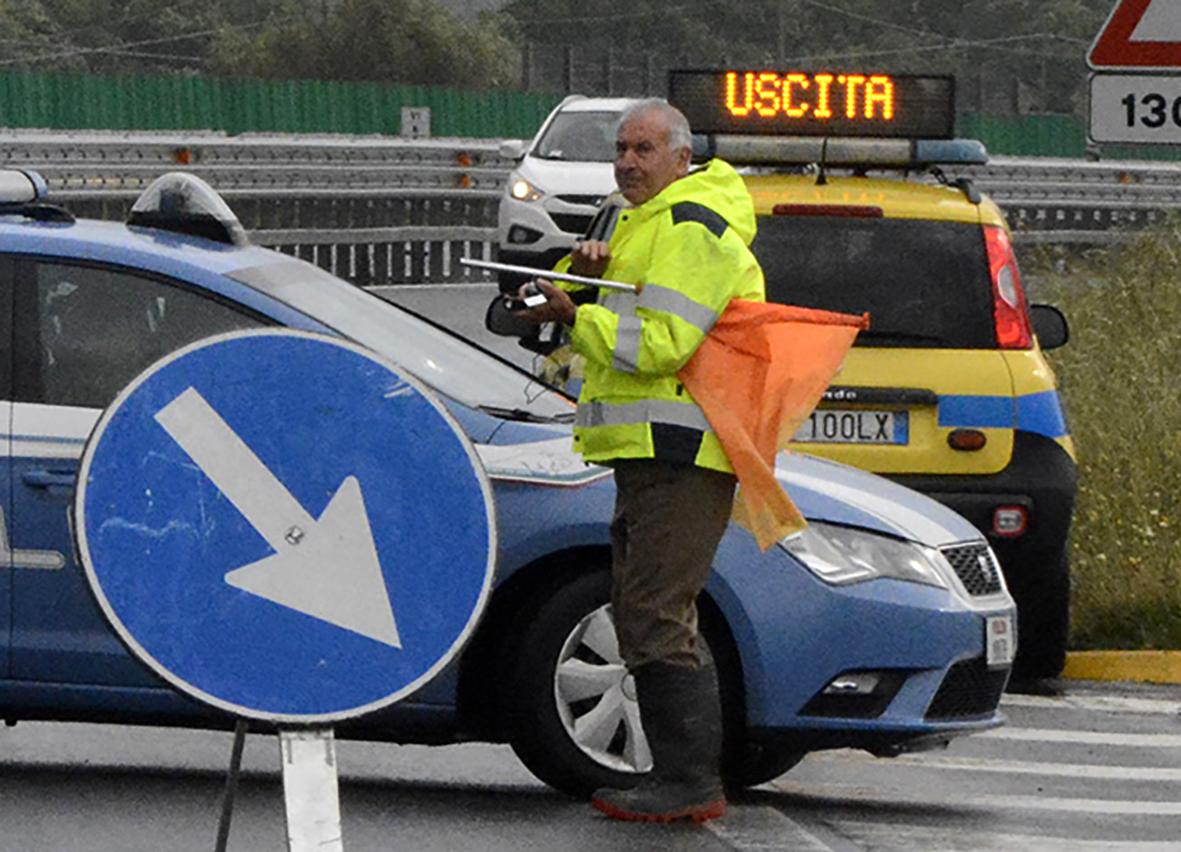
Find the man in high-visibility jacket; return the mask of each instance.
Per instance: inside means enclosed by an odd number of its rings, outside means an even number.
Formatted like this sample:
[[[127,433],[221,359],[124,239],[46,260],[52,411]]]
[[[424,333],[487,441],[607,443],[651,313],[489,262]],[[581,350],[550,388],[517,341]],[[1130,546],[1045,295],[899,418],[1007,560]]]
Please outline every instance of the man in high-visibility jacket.
[[[730,518],[735,487],[733,470],[705,415],[676,376],[733,298],[764,301],[764,275],[748,247],[755,234],[754,206],[742,179],[720,159],[690,172],[691,136],[685,116],[661,99],[638,102],[623,114],[617,132],[615,177],[628,206],[620,210],[609,241],[584,240],[559,265],[559,270],[640,285],[638,295],[600,289],[597,301],[541,281],[548,303],[520,314],[533,322],[562,322],[569,327],[573,350],[586,358],[573,440],[586,461],[610,465],[616,474],[617,500],[611,531],[613,555],[613,612],[621,653],[635,680],[643,725],[653,757],[653,770],[633,790],[597,790],[591,803],[614,818],[650,821],[705,820],[724,815],[726,804],[720,777],[722,726],[716,672],[698,653],[696,599],[705,585],[716,550]]]

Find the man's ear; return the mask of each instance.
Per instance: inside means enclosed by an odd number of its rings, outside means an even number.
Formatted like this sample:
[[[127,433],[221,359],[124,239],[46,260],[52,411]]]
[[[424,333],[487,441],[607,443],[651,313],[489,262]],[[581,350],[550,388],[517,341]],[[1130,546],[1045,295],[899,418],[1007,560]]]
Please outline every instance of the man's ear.
[[[682,177],[688,174],[692,156],[692,150],[688,147],[683,147],[678,150],[677,167],[677,172],[678,176]]]

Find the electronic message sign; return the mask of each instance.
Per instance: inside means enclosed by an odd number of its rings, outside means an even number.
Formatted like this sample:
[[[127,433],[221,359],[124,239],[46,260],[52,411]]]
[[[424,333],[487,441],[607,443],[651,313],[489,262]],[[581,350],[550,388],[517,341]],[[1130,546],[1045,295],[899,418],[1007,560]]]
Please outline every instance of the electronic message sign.
[[[909,138],[952,138],[955,124],[954,78],[950,76],[895,75],[866,70],[775,70],[726,69],[720,70],[670,70],[668,101],[685,114],[694,133],[853,136]]]

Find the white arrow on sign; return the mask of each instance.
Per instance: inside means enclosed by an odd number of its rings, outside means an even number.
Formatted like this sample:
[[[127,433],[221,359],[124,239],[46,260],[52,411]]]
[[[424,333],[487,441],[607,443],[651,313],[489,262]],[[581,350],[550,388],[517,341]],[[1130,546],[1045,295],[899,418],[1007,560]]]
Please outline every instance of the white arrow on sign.
[[[154,417],[273,549],[275,554],[227,573],[224,580],[231,585],[280,605],[397,648],[402,647],[358,479],[352,475],[344,479],[318,520],[312,518],[292,495],[194,387],[189,387]]]

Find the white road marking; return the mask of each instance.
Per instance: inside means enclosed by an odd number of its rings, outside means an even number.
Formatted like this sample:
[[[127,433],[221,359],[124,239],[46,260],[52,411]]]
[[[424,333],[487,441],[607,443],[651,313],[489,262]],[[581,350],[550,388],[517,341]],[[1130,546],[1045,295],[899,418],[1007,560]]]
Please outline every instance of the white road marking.
[[[953,770],[1106,780],[1181,782],[1181,768],[1168,768],[1087,764],[1064,764],[1048,762],[1014,761],[997,759],[942,756],[916,754],[904,755],[889,760],[892,765],[902,764],[939,770]],[[861,752],[848,751],[810,755],[809,761],[834,763],[847,761],[876,762],[881,760]]]
[[[1008,740],[1047,743],[1067,743],[1163,749],[1181,748],[1181,735],[1163,734],[1142,734],[1011,727],[1007,727],[976,733],[973,737]]]
[[[851,836],[857,844],[873,849],[911,849],[932,852],[967,850],[1035,850],[1039,852],[1176,852],[1178,845],[1175,841],[1106,841],[1024,834],[1003,834],[992,832],[969,831],[954,827],[943,828],[893,823],[877,823],[840,820],[837,826],[842,833]]]
[[[704,823],[704,828],[739,852],[771,852],[777,850],[796,852],[833,852],[833,848],[795,821],[771,807],[737,807],[731,806],[725,818]]]
[[[1073,709],[1102,712],[1159,715],[1181,715],[1181,702],[1175,701],[1126,697],[1113,695],[1082,695],[1042,696],[1015,694],[1007,694],[1002,697],[1001,707],[1023,707],[1045,709]]]
[[[956,803],[955,807],[964,810],[1024,810],[1081,813],[1096,815],[1181,816],[1181,802],[1124,800],[983,794],[975,793]],[[831,799],[847,802],[870,803],[886,807],[902,805],[929,807],[934,803],[928,794],[911,794],[901,791],[888,792],[867,788],[862,785],[801,783],[779,780],[770,783],[773,787],[786,794],[805,799]]]

